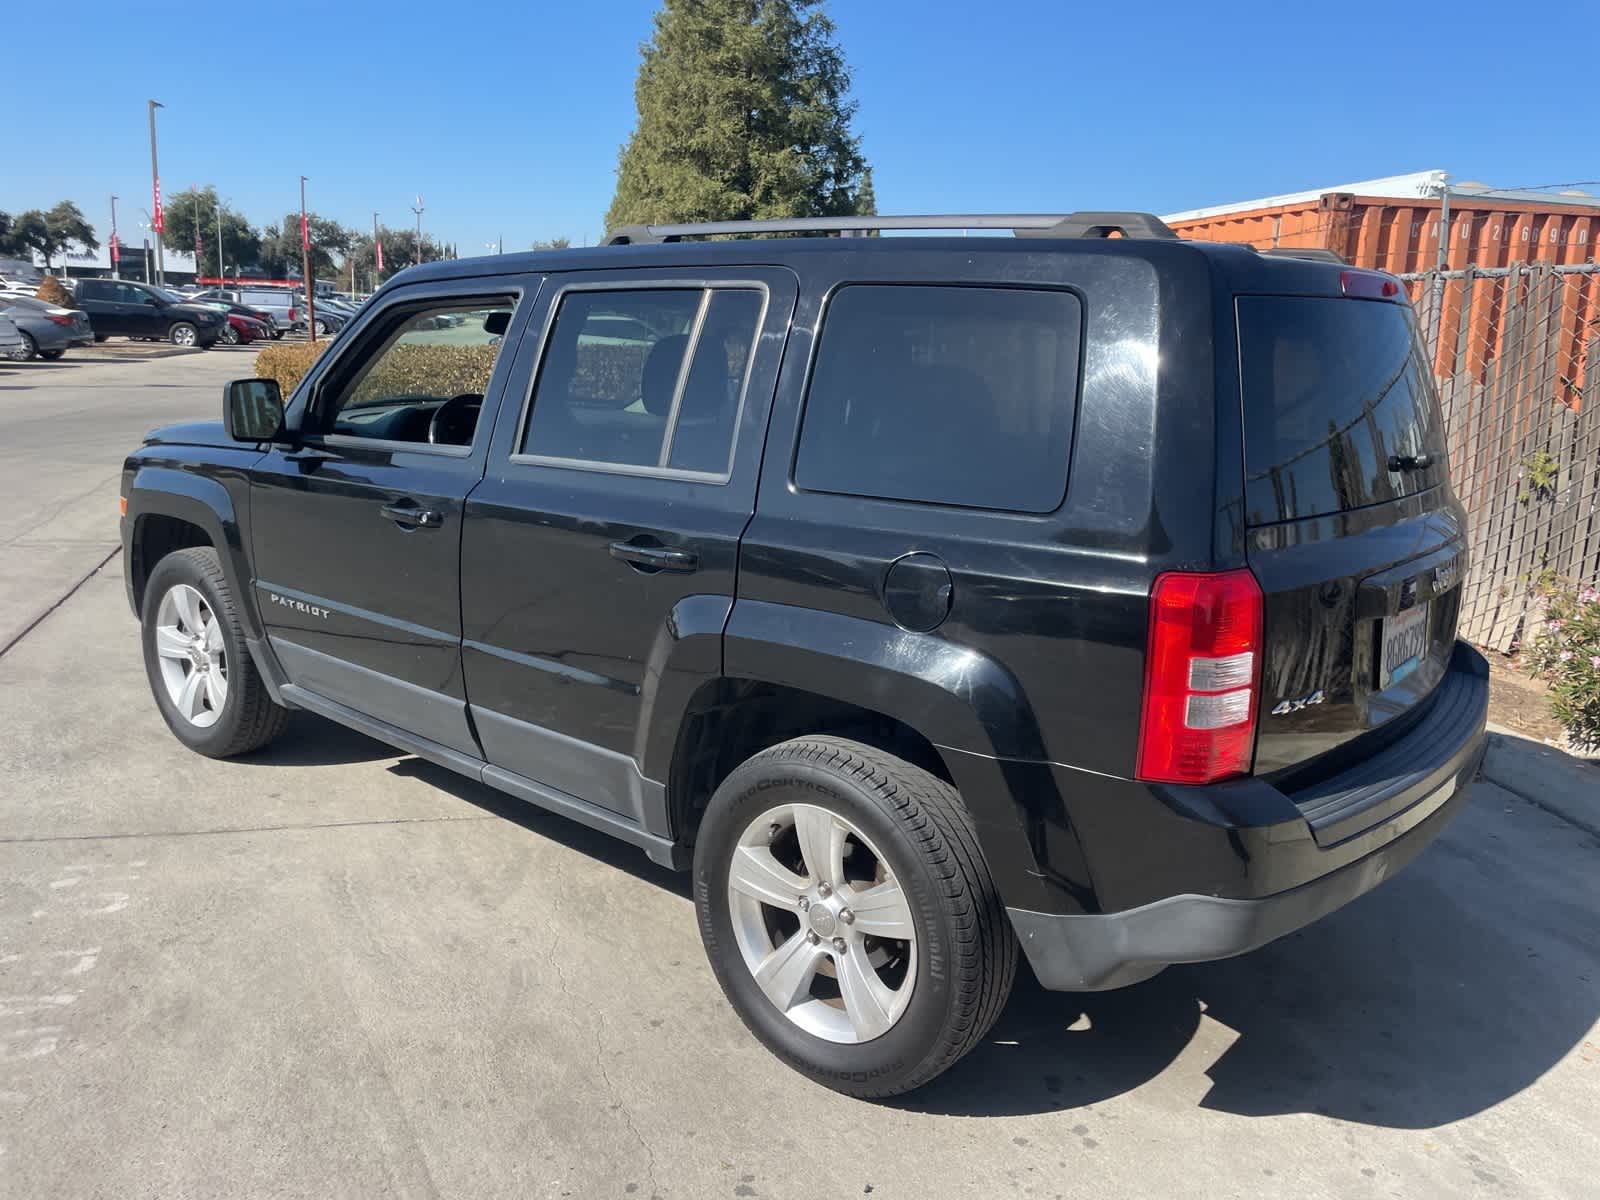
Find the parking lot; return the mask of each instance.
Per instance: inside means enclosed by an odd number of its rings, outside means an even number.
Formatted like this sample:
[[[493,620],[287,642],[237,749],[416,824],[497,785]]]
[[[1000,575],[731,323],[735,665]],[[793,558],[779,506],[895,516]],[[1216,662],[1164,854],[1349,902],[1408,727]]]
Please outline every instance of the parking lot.
[[[188,752],[166,731],[150,699],[116,553],[119,462],[148,426],[219,413],[222,382],[251,372],[251,350],[0,366],[0,947],[0,1197],[344,1196],[979,1197],[1595,1195],[1600,1148],[1600,841],[1489,781],[1478,784],[1464,816],[1404,874],[1327,920],[1243,959],[1175,969],[1127,991],[1085,996],[1045,994],[1026,974],[989,1040],[935,1085],[886,1106],[855,1102],[809,1084],[762,1049],[727,1008],[701,952],[685,881],[624,846],[304,713],[273,747],[241,761],[213,762]]]

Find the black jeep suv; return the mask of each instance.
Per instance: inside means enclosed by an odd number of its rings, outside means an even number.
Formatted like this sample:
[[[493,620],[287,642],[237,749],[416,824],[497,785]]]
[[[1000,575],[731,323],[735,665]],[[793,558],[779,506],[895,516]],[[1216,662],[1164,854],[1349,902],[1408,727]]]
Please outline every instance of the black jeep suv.
[[[859,1096],[887,1096],[930,1081],[983,1037],[1004,1004],[1021,950],[1046,988],[1105,989],[1144,980],[1167,964],[1239,954],[1308,923],[1374,887],[1423,849],[1460,807],[1483,749],[1486,663],[1455,637],[1465,543],[1432,382],[1403,290],[1390,276],[1228,245],[1185,243],[1138,213],[1069,217],[871,218],[882,229],[1012,226],[1015,238],[885,237],[697,240],[708,234],[855,231],[869,218],[624,229],[598,248],[436,263],[403,272],[363,309],[285,402],[270,380],[231,384],[221,422],[157,430],[124,466],[123,561],[156,703],[179,740],[214,757],[263,747],[301,707],[641,846],[657,862],[691,868],[702,940],[727,997],[760,1040],[811,1078]]]

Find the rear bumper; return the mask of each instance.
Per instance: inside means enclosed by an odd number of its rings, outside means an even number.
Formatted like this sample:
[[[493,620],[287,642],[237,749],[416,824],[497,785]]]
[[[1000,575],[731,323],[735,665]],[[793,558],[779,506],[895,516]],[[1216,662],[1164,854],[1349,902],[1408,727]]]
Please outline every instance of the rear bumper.
[[[1398,741],[1306,793],[1285,794],[1254,778],[1203,789],[1162,789],[1164,805],[1180,810],[1193,854],[1169,836],[1166,857],[1207,864],[1218,837],[1237,850],[1245,865],[1233,886],[1222,888],[1214,872],[1196,878],[1194,888],[1170,887],[1170,894],[1114,912],[1063,914],[1008,908],[1012,923],[1040,983],[1054,990],[1102,990],[1139,982],[1173,963],[1214,960],[1247,952],[1325,916],[1372,889],[1410,862],[1438,835],[1463,804],[1484,752],[1488,694],[1487,666],[1476,652],[1460,644],[1430,711]],[[1329,797],[1338,799],[1337,825],[1327,823]]]

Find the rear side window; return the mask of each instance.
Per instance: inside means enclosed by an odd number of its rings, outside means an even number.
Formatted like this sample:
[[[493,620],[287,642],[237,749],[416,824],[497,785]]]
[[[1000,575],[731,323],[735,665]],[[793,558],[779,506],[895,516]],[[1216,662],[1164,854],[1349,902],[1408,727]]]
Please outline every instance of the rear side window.
[[[1064,498],[1077,394],[1081,313],[1078,299],[1068,292],[957,286],[852,285],[839,289],[828,305],[807,397],[795,467],[795,483],[804,489],[880,498],[1028,512],[1052,512]]]
[[[728,476],[739,411],[765,298],[759,290],[739,288],[660,288],[625,290],[574,290],[562,297],[547,343],[520,452],[526,455],[591,465]]]
[[[1409,305],[1350,299],[1248,296],[1237,299],[1243,410],[1248,522],[1257,525],[1345,511],[1404,497],[1441,483],[1445,477],[1442,426],[1433,380]]]

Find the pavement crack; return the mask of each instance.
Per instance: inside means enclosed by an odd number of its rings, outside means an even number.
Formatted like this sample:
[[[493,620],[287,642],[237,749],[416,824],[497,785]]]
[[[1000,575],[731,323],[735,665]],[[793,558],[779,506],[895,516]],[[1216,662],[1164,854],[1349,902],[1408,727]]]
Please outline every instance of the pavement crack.
[[[490,821],[502,820],[498,815],[485,813],[454,816],[373,819],[320,822],[303,822],[190,830],[141,831],[117,833],[96,833],[18,837],[0,836],[0,845],[196,837],[290,831],[349,828],[414,824]]]
[[[121,551],[120,543],[103,557],[98,563],[75,582],[58,598],[43,611],[36,616],[0,648],[0,658],[8,653],[76,593],[86,582],[97,574]]]

